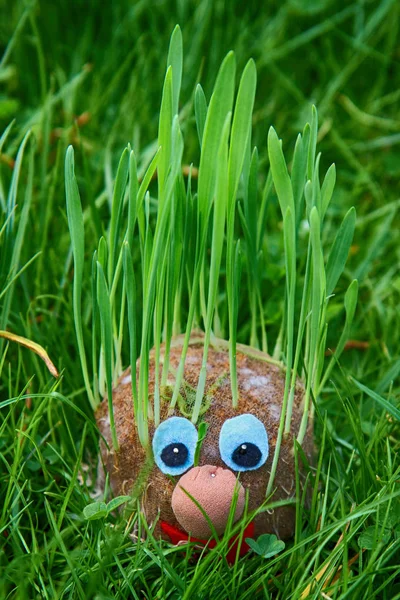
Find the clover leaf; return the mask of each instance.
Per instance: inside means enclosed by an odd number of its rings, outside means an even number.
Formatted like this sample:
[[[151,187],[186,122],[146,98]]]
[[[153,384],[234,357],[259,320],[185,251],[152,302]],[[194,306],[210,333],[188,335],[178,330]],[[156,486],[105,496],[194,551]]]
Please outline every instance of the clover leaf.
[[[108,516],[110,512],[111,512],[126,502],[132,499],[130,496],[119,496],[111,500],[107,505],[105,502],[97,501],[90,504],[85,507],[83,511],[83,515],[86,520],[96,520],[101,519]]]
[[[257,554],[265,558],[269,558],[276,555],[280,552],[285,549],[285,544],[282,540],[278,540],[276,535],[272,534],[263,534],[255,540],[250,538],[246,538],[246,542],[253,551]]]

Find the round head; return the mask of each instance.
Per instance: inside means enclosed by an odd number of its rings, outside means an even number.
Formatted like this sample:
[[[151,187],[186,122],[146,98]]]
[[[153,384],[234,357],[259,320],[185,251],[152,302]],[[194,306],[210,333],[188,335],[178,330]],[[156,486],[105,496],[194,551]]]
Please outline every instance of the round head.
[[[143,490],[142,509],[150,523],[158,518],[158,528],[163,524],[201,539],[208,539],[214,530],[219,534],[223,533],[229,518],[233,523],[243,515],[246,492],[248,493],[248,513],[265,504],[267,486],[276,444],[284,390],[284,374],[264,353],[245,347],[238,347],[237,362],[239,400],[237,409],[232,406],[229,361],[229,354],[225,347],[209,347],[206,389],[200,417],[196,425],[191,422],[191,402],[194,398],[203,356],[202,338],[188,346],[181,397],[171,415],[168,410],[172,387],[162,389],[161,419],[158,427],[150,426],[154,464]],[[133,418],[130,373],[128,369],[122,376],[113,394],[114,414],[120,446],[118,455],[102,449],[103,458],[115,494],[129,493],[146,461],[146,455],[137,438]],[[291,499],[295,492],[296,476],[303,477],[295,472],[293,445],[301,420],[302,387],[298,384],[295,395],[291,433],[283,439],[274,485],[273,500]],[[289,505],[270,511],[261,511],[254,520],[255,534],[274,533],[283,538],[291,537],[294,527],[294,508]],[[97,416],[99,427],[106,439],[110,439],[109,422],[106,403],[102,403]],[[181,353],[180,337],[173,344],[170,357],[171,371],[176,373]],[[311,459],[312,449],[312,430],[310,425],[302,448]],[[149,391],[154,392],[155,370],[154,355],[150,354]]]

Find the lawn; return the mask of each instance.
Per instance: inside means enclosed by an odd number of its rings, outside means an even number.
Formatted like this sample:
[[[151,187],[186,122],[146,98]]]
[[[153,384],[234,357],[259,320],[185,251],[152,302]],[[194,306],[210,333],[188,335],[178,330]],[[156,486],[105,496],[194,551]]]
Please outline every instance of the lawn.
[[[295,0],[265,3],[214,0],[100,3],[19,1],[0,5],[0,332],[0,599],[149,599],[158,598],[400,599],[400,312],[400,32],[400,5],[394,0],[373,1]],[[297,480],[294,536],[270,553],[259,545],[232,564],[224,558],[230,536],[221,537],[214,549],[201,553],[193,544],[177,547],[158,539],[140,513],[137,495],[107,505],[111,496],[96,486],[100,436],[93,412],[123,369],[164,340],[198,327],[206,333],[206,348],[218,338],[229,340],[232,392],[235,399],[235,343],[265,350],[286,369],[285,410],[289,409],[296,372],[304,380],[306,397],[314,416],[315,458],[310,465],[297,444],[296,461],[307,464],[304,491]],[[145,364],[133,402],[141,441],[146,446],[149,366]],[[199,414],[204,388],[205,362],[192,408]],[[305,420],[298,438],[305,438]]]

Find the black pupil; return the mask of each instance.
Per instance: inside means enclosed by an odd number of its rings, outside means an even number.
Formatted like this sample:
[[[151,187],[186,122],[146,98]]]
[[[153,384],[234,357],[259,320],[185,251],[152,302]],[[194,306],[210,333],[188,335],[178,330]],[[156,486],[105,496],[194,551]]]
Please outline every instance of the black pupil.
[[[259,448],[253,443],[245,442],[236,448],[232,455],[232,461],[241,467],[245,467],[249,468],[254,467],[260,462],[262,456]]]
[[[184,465],[187,459],[188,455],[188,448],[182,443],[173,443],[168,445],[162,450],[161,454],[161,458],[164,463],[169,467],[178,467]]]

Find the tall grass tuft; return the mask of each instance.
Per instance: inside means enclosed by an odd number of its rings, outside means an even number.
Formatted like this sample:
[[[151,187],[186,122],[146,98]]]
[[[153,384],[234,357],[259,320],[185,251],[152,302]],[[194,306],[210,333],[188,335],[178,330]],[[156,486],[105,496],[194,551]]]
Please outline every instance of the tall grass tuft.
[[[129,146],[123,151],[115,178],[108,224],[100,240],[89,249],[93,254],[91,272],[87,264],[87,276],[91,277],[92,360],[88,362],[82,334],[82,309],[81,294],[85,253],[82,209],[74,173],[73,149],[68,148],[66,162],[66,185],[68,216],[74,259],[74,310],[78,344],[87,392],[93,408],[97,407],[103,392],[108,398],[113,445],[118,448],[112,402],[112,390],[127,361],[136,374],[136,361],[140,357],[138,378],[132,377],[133,411],[140,441],[145,448],[149,443],[148,425],[151,419],[157,427],[160,419],[160,388],[168,381],[170,344],[173,333],[184,332],[183,346],[170,404],[174,408],[180,393],[186,356],[193,328],[200,327],[205,331],[202,364],[192,412],[192,422],[198,421],[205,392],[208,350],[216,329],[228,338],[233,407],[239,404],[236,370],[237,320],[242,277],[247,277],[250,294],[250,325],[248,338],[240,341],[267,349],[268,333],[263,305],[268,293],[264,286],[263,271],[267,266],[265,221],[267,200],[275,191],[281,211],[286,282],[283,319],[274,354],[285,370],[285,386],[277,443],[267,493],[272,491],[282,440],[290,430],[297,377],[304,381],[303,417],[297,439],[301,446],[314,410],[313,405],[341,353],[350,330],[357,299],[357,281],[351,282],[344,299],[346,322],[330,361],[325,365],[326,340],[329,322],[327,306],[345,266],[355,227],[355,211],[351,208],[344,218],[330,249],[324,242],[324,221],[335,186],[335,166],[330,166],[320,183],[320,156],[317,152],[318,121],[316,108],[312,107],[311,118],[297,138],[289,171],[281,142],[272,126],[268,134],[269,171],[260,169],[257,149],[251,145],[252,117],[256,87],[256,69],[252,59],[246,64],[235,93],[236,62],[231,51],[221,64],[209,102],[199,84],[194,95],[194,110],[200,148],[197,188],[192,177],[184,175],[183,163],[184,143],[179,112],[179,97],[182,74],[182,41],[180,29],[176,27],[171,38],[159,116],[158,145],[139,186],[135,154]],[[161,342],[165,344],[162,374],[156,369],[154,399],[148,397],[149,353],[154,346],[156,365],[161,361]],[[123,355],[123,336],[128,336],[129,355]],[[89,363],[92,367],[92,384],[89,375]],[[226,315],[221,324],[220,309]],[[157,186],[151,182],[156,175]]]

